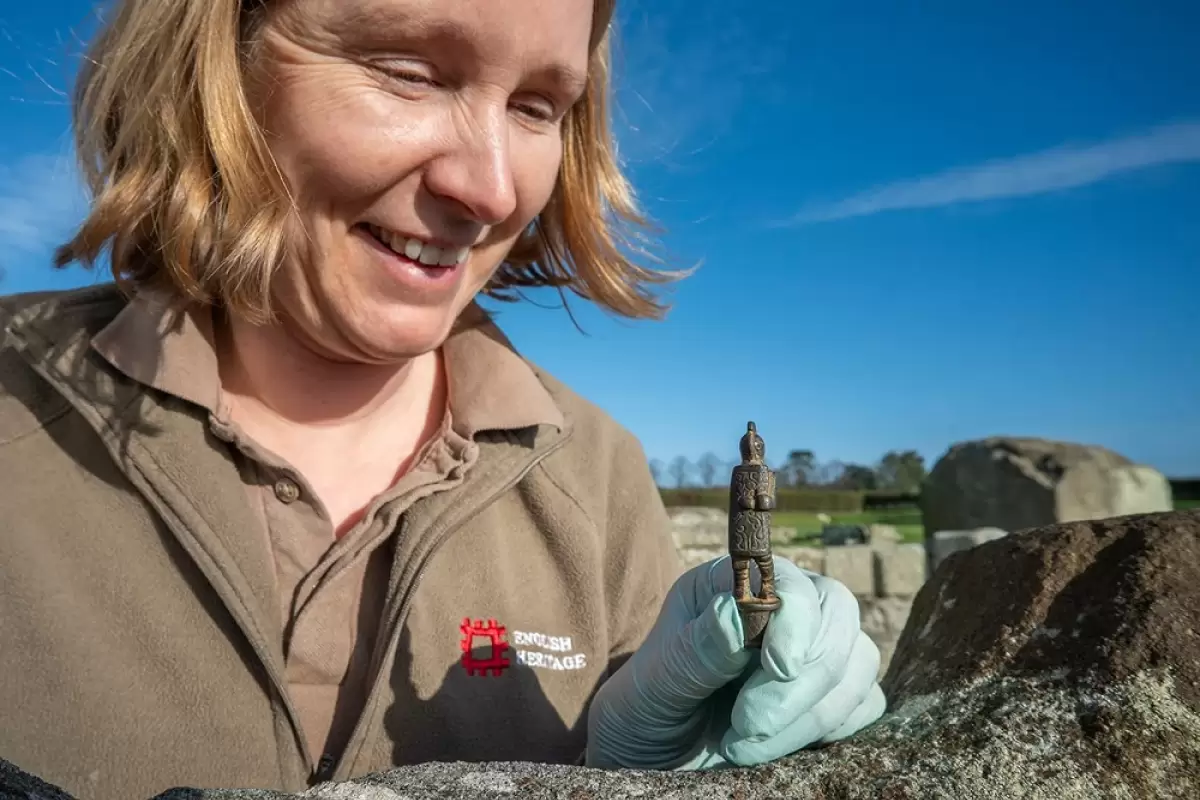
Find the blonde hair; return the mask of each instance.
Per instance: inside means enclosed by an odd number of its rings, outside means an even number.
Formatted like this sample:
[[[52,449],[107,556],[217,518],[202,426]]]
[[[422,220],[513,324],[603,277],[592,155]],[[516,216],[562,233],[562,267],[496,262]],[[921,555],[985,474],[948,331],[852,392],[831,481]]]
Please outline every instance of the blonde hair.
[[[73,105],[76,148],[92,199],[90,212],[72,239],[58,249],[54,261],[59,268],[77,260],[91,267],[108,247],[114,279],[123,286],[167,288],[192,301],[219,303],[232,312],[261,322],[271,318],[270,284],[284,252],[285,222],[292,204],[248,101],[243,77],[267,0],[119,0],[115,15],[92,43],[76,83]],[[647,256],[646,222],[617,160],[609,115],[611,72],[610,23],[616,0],[595,0],[595,30],[586,92],[564,119],[562,165],[552,198],[483,291],[506,302],[518,299],[522,288],[545,286],[566,289],[623,317],[660,318],[667,308],[653,290],[685,274],[638,266],[627,251]]]

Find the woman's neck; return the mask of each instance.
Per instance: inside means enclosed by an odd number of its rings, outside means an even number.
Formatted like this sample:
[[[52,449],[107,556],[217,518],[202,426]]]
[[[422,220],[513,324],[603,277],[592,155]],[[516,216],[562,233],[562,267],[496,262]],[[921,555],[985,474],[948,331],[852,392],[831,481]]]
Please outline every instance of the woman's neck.
[[[438,431],[445,414],[447,387],[439,353],[435,351],[400,364],[377,365],[345,363],[325,358],[303,344],[282,325],[256,326],[228,317],[215,324],[223,394],[236,422],[256,439],[292,459],[307,461],[298,451],[357,453],[389,453],[405,461]]]

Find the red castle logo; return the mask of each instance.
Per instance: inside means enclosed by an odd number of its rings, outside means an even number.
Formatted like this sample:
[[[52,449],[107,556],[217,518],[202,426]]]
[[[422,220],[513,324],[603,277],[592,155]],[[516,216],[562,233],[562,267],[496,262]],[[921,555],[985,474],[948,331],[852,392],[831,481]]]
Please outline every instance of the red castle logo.
[[[461,634],[460,647],[463,653],[461,663],[469,676],[500,676],[511,665],[506,653],[510,647],[505,640],[506,626],[498,625],[495,619],[473,621],[469,618],[464,618],[460,626]],[[488,657],[483,658],[474,658],[473,651],[477,639],[484,639],[490,648]]]

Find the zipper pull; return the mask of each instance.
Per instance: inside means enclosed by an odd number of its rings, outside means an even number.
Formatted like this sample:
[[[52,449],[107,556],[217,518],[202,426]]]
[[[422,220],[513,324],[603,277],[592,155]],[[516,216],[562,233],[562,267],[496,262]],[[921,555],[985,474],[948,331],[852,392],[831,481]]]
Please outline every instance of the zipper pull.
[[[333,755],[326,753],[321,756],[316,767],[313,777],[313,783],[321,783],[330,781],[336,766],[336,760]]]

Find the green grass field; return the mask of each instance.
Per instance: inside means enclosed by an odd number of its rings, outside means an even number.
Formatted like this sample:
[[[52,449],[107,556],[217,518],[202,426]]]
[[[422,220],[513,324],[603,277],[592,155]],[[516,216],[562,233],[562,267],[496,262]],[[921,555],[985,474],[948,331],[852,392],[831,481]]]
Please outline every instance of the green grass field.
[[[905,508],[854,514],[830,514],[833,524],[885,524],[895,526],[905,542],[922,542],[924,535],[924,529],[919,508]],[[772,517],[773,524],[795,528],[799,538],[820,532],[824,523],[819,520],[816,514],[800,512],[773,512]],[[1200,509],[1200,501],[1179,501],[1175,504],[1177,509]]]

